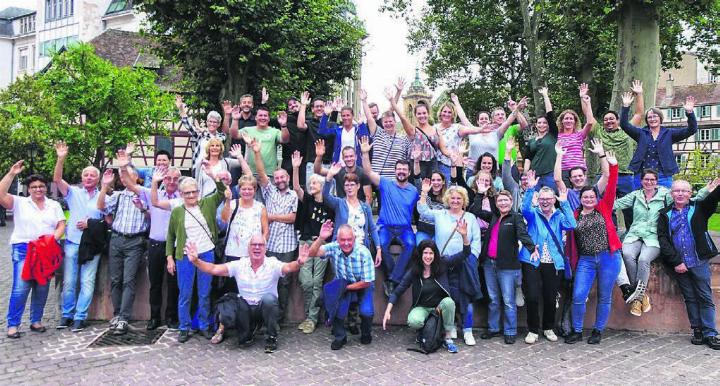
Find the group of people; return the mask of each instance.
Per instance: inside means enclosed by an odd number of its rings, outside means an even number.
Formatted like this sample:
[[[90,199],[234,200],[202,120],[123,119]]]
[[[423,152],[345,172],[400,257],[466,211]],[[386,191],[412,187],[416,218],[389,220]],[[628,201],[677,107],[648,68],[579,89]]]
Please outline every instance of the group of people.
[[[607,111],[597,123],[585,83],[578,87],[584,122],[574,110],[564,110],[556,117],[547,88],[540,89],[546,113],[534,119],[535,135],[521,148],[516,138],[532,124],[524,113],[526,98],[490,112],[478,112],[476,123],[469,120],[455,95],[439,108],[435,125],[428,104],[413,106],[414,124],[397,105],[405,84],[402,80],[385,92],[391,109],[384,114],[360,92],[364,122],[355,122],[355,111],[340,100],[311,99],[308,92],[287,101],[287,109],[271,120],[263,89],[263,105],[254,108],[252,95],[243,95],[237,105],[223,101],[223,113],[209,112],[202,129],[191,122],[181,96],[175,103],[193,144],[193,176],[182,176],[168,152],[157,151],[154,168],[143,170],[132,165],[132,147],[116,151],[117,183],[114,169],[84,168],[79,186],[63,180],[63,164],[70,150],[64,143],[56,144],[57,161],[52,179],[70,209],[67,218],[57,202],[47,197],[48,182],[40,175],[26,177],[27,197],[7,194],[13,179],[23,171],[23,161],[16,162],[0,183],[0,205],[13,210],[14,226],[12,237],[13,284],[8,313],[8,337],[17,339],[27,297],[32,289],[30,330],[43,333],[42,314],[48,292],[48,272],[59,266],[57,242],[62,241],[62,314],[57,329],[84,330],[101,253],[108,253],[113,313],[109,328],[118,336],[128,332],[141,262],[147,257],[151,316],[145,328],[152,330],[164,325],[179,330],[178,342],[186,342],[194,331],[216,344],[223,341],[229,329],[237,329],[239,345],[251,345],[258,330],[265,329],[265,352],[277,350],[280,323],[288,317],[288,276],[297,271],[304,300],[304,321],[297,327],[309,335],[324,321],[332,326],[334,351],[347,344],[347,332],[360,335],[361,344],[371,344],[376,269],[383,271],[382,289],[388,300],[381,324],[385,328],[404,293],[413,288],[407,324],[420,332],[428,315],[436,309],[442,317],[447,351],[455,353],[459,327],[465,345],[474,346],[474,308],[485,302],[488,308],[487,328],[479,338],[503,337],[506,344],[516,343],[518,306],[526,305],[528,332],[523,341],[533,345],[540,337],[557,342],[559,331],[569,345],[582,340],[586,305],[592,285],[597,282],[597,317],[586,343],[599,344],[610,314],[613,288],[617,285],[635,317],[652,310],[648,289],[651,262],[661,256],[681,288],[693,334],[692,343],[719,349],[710,279],[709,259],[718,253],[706,229],[720,199],[719,179],[711,181],[693,197],[690,183],[672,177],[679,171],[671,147],[697,131],[693,97],[686,99],[687,128],[665,128],[661,111],[653,107],[644,112],[641,83],[636,81],[624,96],[622,112]],[[623,210],[625,233],[620,239],[615,211]],[[558,315],[559,298],[568,299],[568,311]],[[569,324],[568,330],[556,328],[558,316]],[[379,209],[376,222],[372,210],[375,198]],[[277,147],[282,145],[282,159],[278,162]],[[519,152],[525,163],[516,165]],[[197,304],[191,307],[195,288]]]

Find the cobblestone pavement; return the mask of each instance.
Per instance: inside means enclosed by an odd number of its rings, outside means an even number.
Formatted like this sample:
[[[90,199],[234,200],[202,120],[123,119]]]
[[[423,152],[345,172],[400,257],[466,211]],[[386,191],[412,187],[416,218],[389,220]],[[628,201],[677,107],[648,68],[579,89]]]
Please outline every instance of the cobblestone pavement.
[[[0,384],[166,384],[371,384],[536,384],[543,383],[566,384],[716,384],[720,373],[720,353],[701,346],[691,346],[687,335],[658,335],[608,330],[601,345],[551,343],[543,340],[532,346],[524,344],[520,338],[514,346],[504,345],[501,340],[481,341],[473,348],[459,344],[461,353],[453,355],[442,351],[428,356],[405,350],[412,346],[413,336],[406,328],[393,327],[387,332],[375,326],[373,344],[362,346],[354,336],[342,351],[331,351],[329,330],[323,327],[307,337],[292,326],[283,329],[280,335],[280,350],[272,354],[263,353],[262,339],[250,348],[237,348],[232,337],[221,345],[213,346],[205,339],[194,337],[185,344],[177,344],[176,333],[167,332],[155,345],[117,348],[86,348],[107,328],[104,322],[93,323],[90,328],[80,333],[50,329],[44,335],[28,331],[27,310],[23,324],[24,337],[13,341],[0,334]],[[0,265],[0,310],[5,313],[11,284],[10,258],[7,243],[10,228],[0,228]],[[44,323],[53,328],[57,320],[57,291],[52,289],[46,309]],[[5,330],[6,322],[3,317],[0,326]],[[134,327],[142,329],[143,323],[137,322]]]

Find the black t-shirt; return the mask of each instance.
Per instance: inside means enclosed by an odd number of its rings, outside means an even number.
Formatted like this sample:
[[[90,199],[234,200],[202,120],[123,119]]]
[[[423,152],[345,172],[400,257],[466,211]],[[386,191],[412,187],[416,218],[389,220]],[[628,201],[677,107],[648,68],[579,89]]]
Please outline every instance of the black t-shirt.
[[[298,129],[297,124],[298,113],[288,113],[287,118],[287,127],[290,137],[289,142],[282,145],[282,156],[283,160],[291,161],[291,157],[294,151],[299,151],[302,156],[305,157],[307,148],[306,140],[307,138],[307,131],[302,131]],[[310,162],[314,161],[314,159],[306,161]]]
[[[355,167],[355,173],[358,177],[360,182],[360,187],[358,191],[358,199],[365,202],[366,198],[363,188],[365,186],[371,185],[369,178],[361,167]],[[340,198],[345,198],[346,196],[344,189],[344,180],[347,173],[345,168],[342,168],[338,174],[336,174],[334,178],[336,186],[336,196]]]
[[[420,278],[422,283],[420,297],[418,302],[418,306],[425,307],[436,307],[444,297],[448,296],[443,290],[437,283],[433,277],[427,278]]]
[[[255,116],[252,112],[248,119],[245,119],[241,116],[238,120],[238,130],[243,129],[241,128],[256,126],[257,124],[255,118]],[[241,144],[244,153],[245,146],[244,142],[239,138],[231,138],[232,144]],[[230,137],[230,133],[227,133],[228,137]],[[229,124],[232,125],[232,120]],[[230,149],[226,149],[226,151],[228,150]]]
[[[303,200],[300,204],[300,212],[302,221],[298,223],[300,226],[301,240],[312,240],[318,236],[322,225],[325,221],[334,219],[334,213],[324,202],[318,203],[313,196],[306,192],[304,192]]]
[[[306,159],[303,161],[310,162],[314,162],[316,156],[315,147],[315,142],[319,139],[324,139],[325,143],[325,153],[322,160],[323,164],[331,164],[334,150],[334,134],[326,137],[319,134],[318,129],[319,131],[320,120],[313,117],[306,119],[307,130],[308,136],[306,136],[307,140],[307,144]],[[337,111],[330,114],[329,122],[333,122],[337,120]]]

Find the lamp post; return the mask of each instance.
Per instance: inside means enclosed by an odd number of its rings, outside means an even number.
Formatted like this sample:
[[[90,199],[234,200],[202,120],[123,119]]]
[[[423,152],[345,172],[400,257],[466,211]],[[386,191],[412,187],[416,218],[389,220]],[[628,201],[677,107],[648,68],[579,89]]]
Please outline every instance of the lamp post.
[[[34,161],[37,156],[38,152],[38,145],[34,142],[31,143],[27,145],[27,154],[29,158],[30,162],[29,163],[29,172],[30,174],[34,174]]]

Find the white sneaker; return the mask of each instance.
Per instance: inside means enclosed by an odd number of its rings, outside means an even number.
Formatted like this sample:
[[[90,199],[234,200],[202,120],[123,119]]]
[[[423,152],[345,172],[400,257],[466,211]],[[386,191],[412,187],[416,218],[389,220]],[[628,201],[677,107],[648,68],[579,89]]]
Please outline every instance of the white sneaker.
[[[519,307],[523,307],[525,304],[525,300],[524,295],[522,291],[522,287],[516,287],[515,290],[516,306]]]
[[[533,344],[537,342],[538,336],[538,334],[530,332],[529,331],[525,338],[525,343],[529,344]]]
[[[547,339],[552,342],[556,342],[558,339],[558,338],[552,329],[548,330],[544,330],[544,332],[543,333],[546,338]]]
[[[457,330],[458,329],[454,328],[450,331],[450,338],[453,339],[457,339]]]
[[[468,332],[464,332],[464,341],[467,346],[472,346],[476,345],[476,342],[472,332],[470,331],[466,331]]]
[[[119,316],[114,316],[109,322],[110,329],[115,329],[120,320]]]

